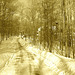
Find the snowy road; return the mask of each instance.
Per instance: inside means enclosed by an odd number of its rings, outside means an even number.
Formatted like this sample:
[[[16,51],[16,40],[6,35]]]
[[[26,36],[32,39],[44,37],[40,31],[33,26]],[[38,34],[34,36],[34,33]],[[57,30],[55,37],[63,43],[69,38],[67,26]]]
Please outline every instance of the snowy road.
[[[11,53],[11,54],[7,61],[5,61],[5,65],[4,66],[0,71],[0,75],[75,75],[75,60],[67,58],[57,55],[55,55],[51,53],[45,51],[41,51],[37,48],[32,46],[33,45],[30,45],[22,39],[20,38],[15,38],[17,41],[18,46],[15,46],[19,48],[15,48],[19,50],[18,51],[14,53]],[[12,41],[13,43],[15,42],[13,41]],[[9,52],[8,55],[10,54]]]

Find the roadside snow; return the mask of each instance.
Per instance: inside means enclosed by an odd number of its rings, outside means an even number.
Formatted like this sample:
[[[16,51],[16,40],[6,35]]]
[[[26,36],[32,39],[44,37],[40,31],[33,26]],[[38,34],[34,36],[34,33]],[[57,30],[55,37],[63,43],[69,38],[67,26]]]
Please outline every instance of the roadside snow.
[[[17,45],[14,47],[18,47],[16,49],[18,48],[19,51],[15,53],[10,53],[6,54],[5,52],[5,56],[3,58],[5,61],[1,60],[3,64],[4,61],[5,64],[2,70],[0,70],[0,75],[31,75],[29,74],[34,75],[38,75],[36,74],[43,75],[75,75],[75,60],[73,59],[68,58],[55,54],[45,51],[41,50],[40,49],[36,47],[31,45],[31,44],[28,43],[30,42],[23,40],[25,39],[21,39],[20,37],[15,37],[15,39],[13,39],[12,44]],[[22,48],[20,51],[19,48],[19,43],[22,47]],[[2,58],[2,57],[1,56],[0,60]],[[7,59],[7,60],[4,59],[8,58]],[[13,47],[12,45],[11,48]],[[22,58],[21,56],[22,54]],[[15,43],[17,44],[14,44]]]

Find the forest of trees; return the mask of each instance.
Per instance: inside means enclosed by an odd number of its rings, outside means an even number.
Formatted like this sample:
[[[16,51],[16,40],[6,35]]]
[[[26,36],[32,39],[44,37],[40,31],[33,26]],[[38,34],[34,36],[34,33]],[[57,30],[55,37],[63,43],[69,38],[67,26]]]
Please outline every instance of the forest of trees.
[[[75,24],[74,26],[75,22],[75,1],[73,0],[32,0],[28,1],[30,0],[25,0],[27,2],[25,3],[24,4],[24,0],[21,1],[19,0],[0,0],[0,41],[4,40],[5,37],[6,39],[10,37],[11,36],[16,36],[14,35],[18,36],[21,32],[21,35],[24,35],[28,37],[33,39],[32,42],[33,44],[40,43],[40,46],[41,44],[44,48],[46,47],[48,48],[50,52],[54,52],[56,49],[58,54],[59,53],[64,56],[67,57],[75,58],[75,48],[74,50],[75,42]]]

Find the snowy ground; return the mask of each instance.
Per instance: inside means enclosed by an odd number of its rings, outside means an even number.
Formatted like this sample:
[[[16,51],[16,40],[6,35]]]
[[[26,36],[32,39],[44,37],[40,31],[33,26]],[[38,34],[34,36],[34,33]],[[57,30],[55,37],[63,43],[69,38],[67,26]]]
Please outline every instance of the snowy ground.
[[[41,50],[38,48],[29,44],[29,41],[24,41],[26,40],[19,38],[21,37],[16,37],[8,39],[8,41],[4,41],[0,46],[0,75],[75,75],[75,61],[74,59],[66,58],[62,56],[56,55],[58,54],[53,54],[46,51]]]

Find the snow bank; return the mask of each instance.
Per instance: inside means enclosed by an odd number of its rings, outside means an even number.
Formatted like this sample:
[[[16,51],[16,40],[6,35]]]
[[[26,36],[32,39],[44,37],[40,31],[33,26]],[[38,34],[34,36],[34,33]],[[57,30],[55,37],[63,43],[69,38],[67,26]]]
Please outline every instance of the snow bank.
[[[2,72],[1,71],[0,75],[31,75],[29,74],[34,75],[75,75],[75,60],[68,58],[55,54],[45,51],[41,50],[38,48],[34,46],[33,46],[23,39],[19,38],[14,38],[20,43],[23,48],[24,49],[17,51],[19,52],[14,53],[13,57],[9,60],[9,64],[7,65],[6,66]],[[23,62],[21,62],[21,59],[23,59]],[[21,56],[22,54],[22,58]]]

